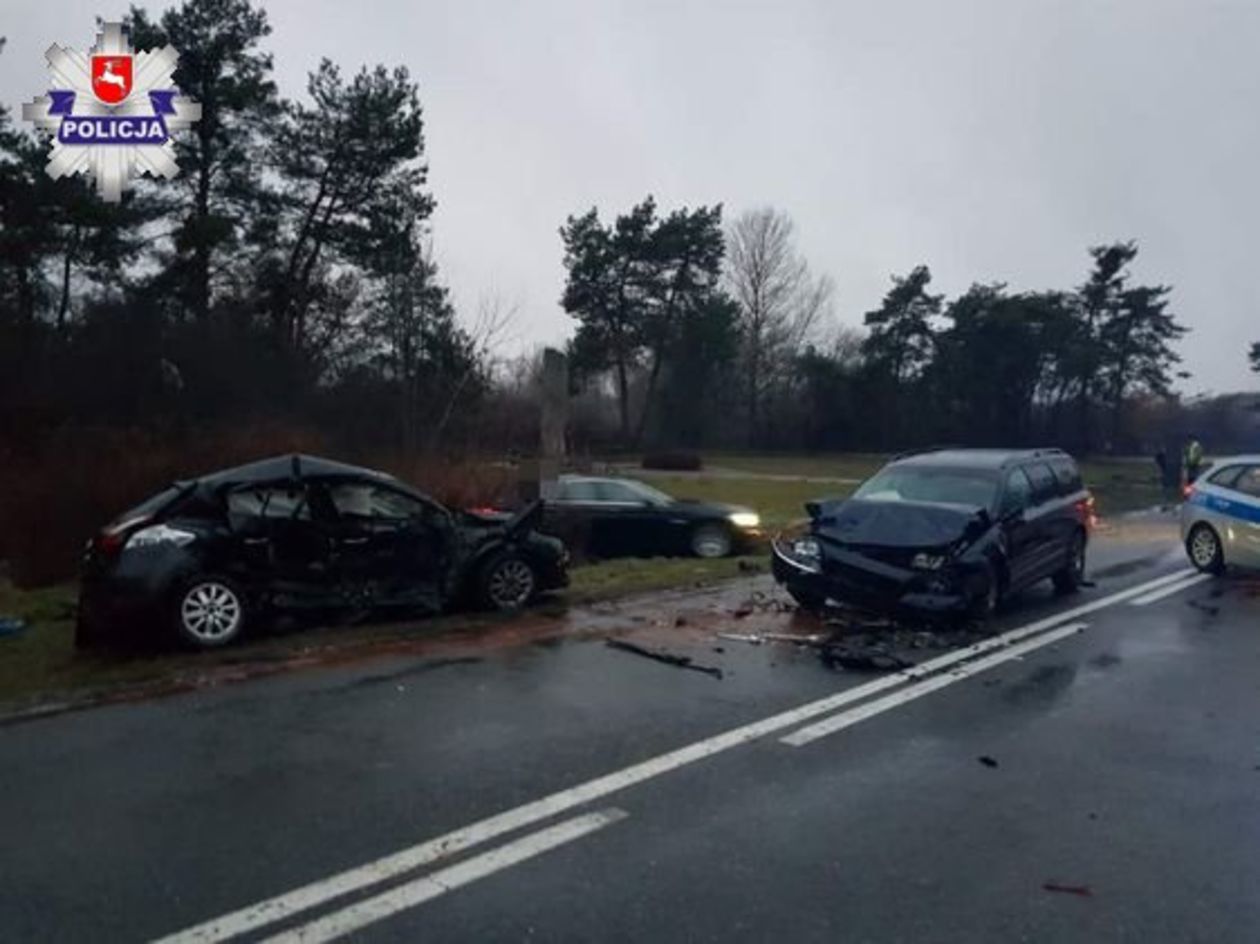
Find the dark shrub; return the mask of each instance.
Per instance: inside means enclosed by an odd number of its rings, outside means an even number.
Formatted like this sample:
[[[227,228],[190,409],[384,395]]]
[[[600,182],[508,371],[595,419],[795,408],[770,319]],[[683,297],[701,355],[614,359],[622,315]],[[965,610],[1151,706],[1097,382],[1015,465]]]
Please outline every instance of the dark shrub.
[[[687,451],[676,450],[645,454],[641,463],[642,468],[647,469],[674,471],[700,471],[703,467],[703,459],[698,453]]]

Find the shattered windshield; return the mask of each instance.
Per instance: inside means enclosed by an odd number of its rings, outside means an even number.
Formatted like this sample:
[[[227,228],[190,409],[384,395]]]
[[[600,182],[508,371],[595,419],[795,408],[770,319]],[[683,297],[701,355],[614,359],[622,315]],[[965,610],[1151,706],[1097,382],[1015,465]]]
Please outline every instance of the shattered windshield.
[[[871,501],[907,501],[930,502],[975,507],[991,507],[996,499],[997,478],[986,471],[914,467],[886,468],[862,485],[854,494],[855,498]]]

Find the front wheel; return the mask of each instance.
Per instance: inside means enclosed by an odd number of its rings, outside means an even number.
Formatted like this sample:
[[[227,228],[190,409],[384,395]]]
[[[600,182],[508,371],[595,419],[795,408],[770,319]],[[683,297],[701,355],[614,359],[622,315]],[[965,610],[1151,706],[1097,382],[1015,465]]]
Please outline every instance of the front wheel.
[[[530,563],[516,554],[506,553],[493,558],[482,571],[479,589],[480,602],[488,608],[501,611],[516,610],[526,605],[535,595],[538,583],[535,571]]]
[[[825,598],[820,595],[799,589],[788,588],[787,592],[797,604],[800,610],[811,613],[819,613],[825,608]]]
[[[691,541],[691,548],[695,556],[702,558],[720,558],[730,555],[732,544],[729,530],[720,524],[705,524],[699,526],[693,531]]]
[[[220,576],[201,576],[189,581],[177,598],[174,617],[177,636],[184,645],[199,649],[214,649],[227,645],[239,638],[246,624],[247,608],[243,596],[234,583]]]
[[[1219,574],[1224,570],[1224,555],[1220,539],[1215,530],[1208,524],[1196,524],[1188,536],[1186,544],[1187,552],[1192,564],[1202,573]]]

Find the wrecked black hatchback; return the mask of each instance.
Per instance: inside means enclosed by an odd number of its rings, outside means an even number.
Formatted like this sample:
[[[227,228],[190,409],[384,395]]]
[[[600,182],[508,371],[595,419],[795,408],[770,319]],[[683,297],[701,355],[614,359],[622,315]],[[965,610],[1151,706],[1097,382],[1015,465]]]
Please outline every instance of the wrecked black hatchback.
[[[503,610],[521,607],[538,593],[567,584],[567,551],[560,541],[533,531],[541,509],[537,503],[513,518],[499,521],[449,509],[384,473],[309,456],[291,455],[259,461],[172,485],[104,527],[87,545],[82,566],[76,643],[81,646],[141,634],[176,640],[195,648],[216,648],[236,640],[267,613],[329,610],[433,612],[464,601]]]
[[[929,450],[896,458],[848,498],[807,503],[810,521],[804,532],[780,536],[772,546],[774,576],[804,609],[820,609],[829,601],[898,618],[951,619],[988,615],[1010,594],[1048,577],[1062,593],[1077,590],[1084,577],[1087,544],[1093,517],[1093,499],[1084,486],[1077,464],[1061,450]]]

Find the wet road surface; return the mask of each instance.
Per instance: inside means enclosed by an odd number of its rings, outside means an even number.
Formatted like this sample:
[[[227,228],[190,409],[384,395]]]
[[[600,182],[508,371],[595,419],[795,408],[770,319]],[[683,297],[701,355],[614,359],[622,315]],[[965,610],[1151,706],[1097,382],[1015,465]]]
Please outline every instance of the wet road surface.
[[[1091,560],[1095,586],[1069,599],[1029,592],[996,621],[993,640],[956,654],[931,646],[913,654],[920,674],[833,671],[807,646],[722,639],[716,636],[820,633],[820,623],[779,606],[764,576],[718,591],[675,593],[579,613],[558,636],[508,630],[517,644],[459,646],[288,675],[140,704],[115,706],[0,728],[0,927],[6,940],[267,940],[373,940],[1255,941],[1260,933],[1260,709],[1260,580],[1187,580],[1168,520],[1134,519],[1098,537]],[[606,646],[605,633],[722,670],[721,679]]]

